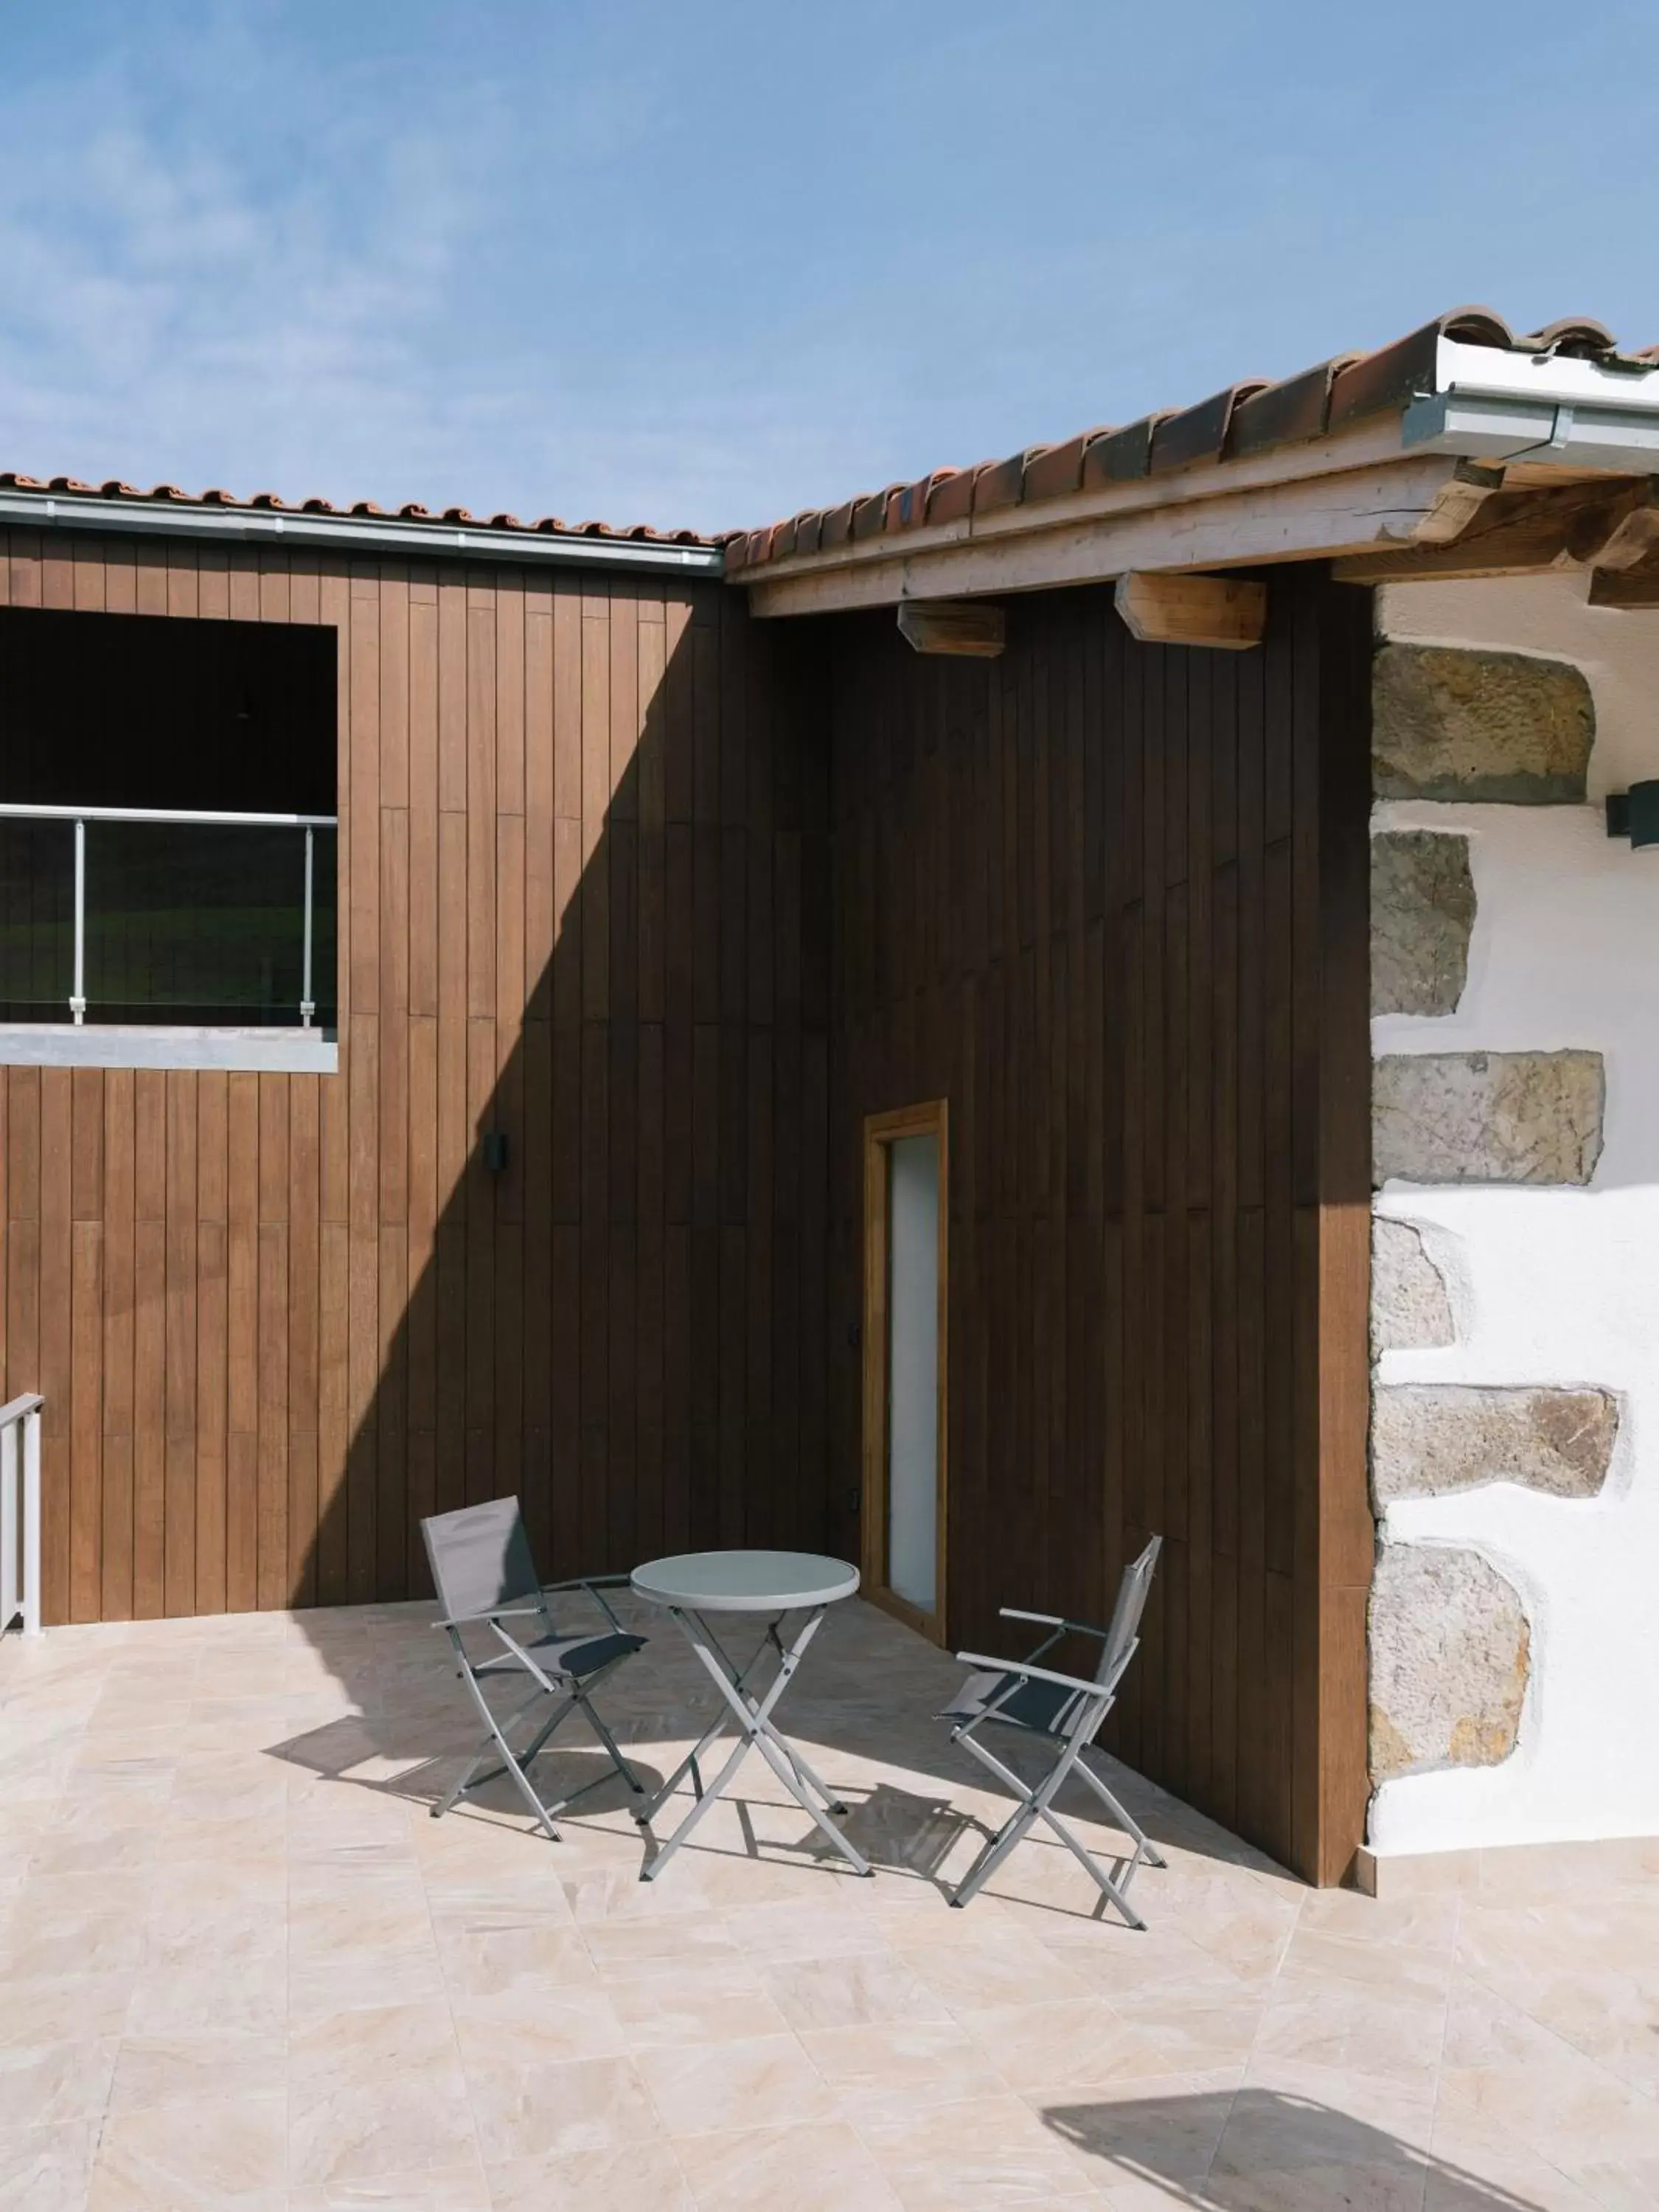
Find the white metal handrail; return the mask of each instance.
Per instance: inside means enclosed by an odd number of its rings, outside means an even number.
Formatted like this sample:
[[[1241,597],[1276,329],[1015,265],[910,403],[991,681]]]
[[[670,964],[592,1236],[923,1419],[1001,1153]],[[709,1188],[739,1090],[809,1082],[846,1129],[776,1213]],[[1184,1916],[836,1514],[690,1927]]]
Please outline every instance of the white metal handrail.
[[[337,816],[331,815],[0,803],[0,819],[62,820],[74,826],[74,918],[72,991],[69,1001],[73,1023],[83,1024],[87,1003],[84,990],[86,860],[86,824],[89,822],[302,829],[304,832],[304,879],[301,1000],[299,1005],[302,1028],[311,1028],[315,1012],[313,983],[314,834],[317,828],[337,828]]]
[[[0,1634],[21,1616],[22,1633],[28,1638],[41,1634],[41,1415],[44,1401],[38,1394],[24,1394],[0,1407]]]

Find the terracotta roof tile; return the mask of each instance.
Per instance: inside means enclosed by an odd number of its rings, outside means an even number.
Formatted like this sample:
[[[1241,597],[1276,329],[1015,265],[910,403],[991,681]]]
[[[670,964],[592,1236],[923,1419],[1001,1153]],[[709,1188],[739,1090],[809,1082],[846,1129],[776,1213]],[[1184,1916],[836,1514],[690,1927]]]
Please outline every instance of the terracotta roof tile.
[[[897,535],[926,524],[948,523],[1203,464],[1223,463],[1323,436],[1390,407],[1398,408],[1432,384],[1441,338],[1528,354],[1553,353],[1635,365],[1659,362],[1659,347],[1620,354],[1613,334],[1593,319],[1567,318],[1520,336],[1490,308],[1462,306],[1369,355],[1343,354],[1279,382],[1242,382],[1182,410],[1162,410],[1125,426],[1084,432],[1065,442],[1040,446],[968,469],[935,471],[910,483],[796,518],[795,534],[738,533],[727,544],[727,572],[882,534]]]
[[[1024,478],[1024,500],[1029,503],[1078,491],[1081,486],[1083,458],[1089,443],[1103,433],[1097,428],[1080,434],[1069,441],[1037,449],[1027,458]]]
[[[1088,443],[1084,452],[1081,485],[1084,490],[1100,489],[1108,483],[1135,480],[1147,476],[1153,434],[1164,415],[1152,415],[1125,426],[1105,431]]]
[[[171,483],[157,483],[147,491],[118,478],[93,484],[63,475],[45,481],[18,471],[0,471],[0,488],[101,498],[114,503],[127,501],[160,502],[173,506],[352,517],[464,524],[472,529],[624,538],[631,540],[690,545],[710,545],[717,541],[691,530],[659,531],[642,523],[619,528],[598,520],[571,526],[551,515],[528,525],[509,513],[498,513],[482,523],[463,507],[447,507],[439,518],[420,502],[408,502],[390,510],[368,499],[342,505],[314,495],[295,504],[270,491],[259,491],[245,499],[219,486],[192,495]]]

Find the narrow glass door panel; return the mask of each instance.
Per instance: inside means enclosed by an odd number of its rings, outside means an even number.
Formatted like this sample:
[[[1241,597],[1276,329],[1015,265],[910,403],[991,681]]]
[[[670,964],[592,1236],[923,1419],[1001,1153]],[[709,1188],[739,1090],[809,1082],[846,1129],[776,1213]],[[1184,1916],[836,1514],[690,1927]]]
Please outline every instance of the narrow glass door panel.
[[[939,1099],[870,1116],[865,1123],[864,1350],[861,1516],[862,1568],[866,1595],[936,1642],[946,1639],[948,1491],[947,1373],[949,1158],[947,1103]]]
[[[887,1490],[887,1581],[892,1593],[929,1616],[937,1610],[939,1388],[939,1140],[934,1131],[893,1139],[888,1146],[889,1217]]]

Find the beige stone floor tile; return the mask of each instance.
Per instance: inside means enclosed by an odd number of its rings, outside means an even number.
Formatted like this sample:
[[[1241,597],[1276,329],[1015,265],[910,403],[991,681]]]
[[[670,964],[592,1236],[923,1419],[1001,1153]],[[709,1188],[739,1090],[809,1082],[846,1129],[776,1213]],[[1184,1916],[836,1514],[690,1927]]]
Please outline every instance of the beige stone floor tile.
[[[1007,2083],[1017,2088],[1088,2086],[1128,2078],[1168,2074],[1170,2063],[1133,2022],[1103,2001],[1088,1996],[1063,1998],[1048,2002],[1006,2005],[958,2014],[962,2025],[986,2063],[1000,2071]]]
[[[117,1905],[58,1911],[42,1917],[28,1903],[31,1883],[21,1885],[0,1936],[0,1991],[24,1980],[69,1978],[87,1973],[105,1976],[136,1972],[143,1956],[142,1920]]]
[[[104,2109],[115,2066],[117,2038],[107,2036],[27,2045],[15,2042],[0,2049],[0,2132],[94,2118]]]
[[[515,2161],[490,2166],[488,2174],[491,2212],[696,2212],[696,2206],[674,2148],[665,2140]]]
[[[1042,2205],[1089,2196],[1096,2179],[1077,2160],[1071,2147],[1030,2106],[1009,2091],[963,2101],[932,2105],[908,2113],[892,2112],[860,2120],[860,2132],[906,2212],[943,2212],[961,2206]]]
[[[1088,1982],[1024,1930],[987,1923],[978,1942],[924,1947],[895,1954],[957,2016],[993,2008],[1088,1996]]]
[[[621,2056],[629,2047],[611,1995],[596,1984],[587,1986],[520,1986],[504,1995],[453,1997],[451,2010],[465,2069],[470,2075],[508,2063],[547,2064],[582,2058]]]
[[[862,1906],[864,1886],[836,1882],[788,1899],[741,1900],[726,1907],[726,1928],[731,1939],[744,1956],[759,1966],[777,1966],[873,1953],[890,1957],[892,1949],[878,1922]]]
[[[97,2129],[95,2122],[86,2120],[0,2131],[0,2207],[6,2212],[85,2212]]]
[[[155,1859],[166,1832],[161,1823],[153,1820],[135,1824],[78,1832],[46,1829],[36,1836],[24,1869],[28,1875],[125,1872],[149,1867]]]
[[[0,2050],[17,2045],[83,2041],[119,2034],[125,2023],[138,1973],[136,1969],[112,1973],[88,1973],[35,1979],[20,1978],[7,1983],[0,1995]]]
[[[539,1909],[485,1905],[462,1911],[438,1908],[430,1911],[430,1920],[447,1985],[453,1996],[489,1996],[521,1988],[534,1990],[597,1983],[598,1975],[581,1929],[558,1912],[544,1915]]]
[[[684,1915],[664,1915],[639,1919],[605,1921],[584,1925],[583,1935],[591,1958],[603,1978],[675,1972],[689,1964],[735,1960],[742,1955],[724,1917],[707,1911]]]
[[[268,2095],[146,2108],[109,2116],[104,2125],[94,2159],[88,2201],[91,2212],[286,2212],[286,2107],[283,2097]]]
[[[290,2172],[296,2185],[453,2166],[477,2154],[477,2144],[454,2029],[446,2004],[398,2004],[332,2014],[297,2024],[290,2036],[289,2096]]]
[[[1481,2134],[1513,2137],[1559,2166],[1651,2154],[1659,2148],[1659,2105],[1588,2059],[1565,2051],[1547,2064],[1512,2064],[1479,2069],[1446,2069],[1441,2075],[1437,2118]]]
[[[1431,2082],[1441,2056],[1446,2017],[1445,2000],[1346,1984],[1328,1984],[1313,1988],[1283,1985],[1267,2001],[1253,2049],[1260,2057],[1311,2062],[1357,2074],[1379,2075],[1404,2083],[1425,2086]]]
[[[1164,2075],[1103,2085],[1080,2094],[1062,2087],[1024,2092],[1024,2102],[1051,2136],[1066,2150],[1074,2169],[1096,2188],[1118,2189],[1139,2181],[1157,2185],[1182,2202],[1182,2193],[1196,2186],[1208,2172],[1235,2101],[1236,2081],[1202,2075]]]
[[[671,2137],[733,2131],[745,2128],[795,2124],[834,2117],[834,2098],[795,2036],[787,2033],[714,2045],[657,2046],[638,2051],[635,2062],[663,2126]]]
[[[1164,1844],[1171,1864],[1136,1876],[1147,1934],[1124,1928],[1058,1844],[1031,1838],[966,1912],[951,1911],[939,1888],[1007,1810],[925,1717],[958,1670],[883,1617],[854,1607],[828,1622],[784,1723],[847,1798],[878,1877],[852,1880],[758,1761],[658,1882],[641,1882],[642,1844],[623,1805],[599,1796],[550,1844],[510,1793],[428,1817],[476,1734],[421,1606],[60,1632],[40,1654],[0,1651],[0,2204],[85,2206],[94,2121],[75,2114],[106,2097],[110,2146],[96,2187],[114,2204],[216,2203],[211,2140],[235,2112],[279,2100],[292,2033],[293,2150],[314,2159],[269,2195],[293,2212],[350,2205],[509,2205],[773,2204],[799,2154],[838,2143],[844,2165],[805,2163],[828,2203],[1038,2202],[963,2120],[933,2169],[903,2149],[965,2109],[1024,2112],[1054,2200],[1248,2212],[1626,2212],[1659,2203],[1659,1893],[1650,1846],[1610,1847],[1593,1876],[1551,1851],[1484,1855],[1458,1883],[1418,1880],[1382,1900],[1304,1890],[1247,1848],[1105,1761],[1100,1769]],[[650,1669],[619,1678],[611,1715],[641,1769],[669,1771],[713,1701],[654,1617]],[[156,2147],[137,2122],[198,2110],[217,2117],[199,2145]],[[439,2041],[387,2048],[386,2018],[414,2013]],[[1108,1853],[1121,1842],[1079,1796],[1079,1833]],[[258,2174],[222,2198],[231,2212],[264,2203]],[[1430,2138],[1440,2165],[1412,2200]],[[1224,2156],[1203,2171],[1237,2100]]]
[[[492,2212],[489,2188],[483,2169],[475,2160],[440,2168],[353,2178],[349,2176],[289,2191],[287,2212]],[[558,2203],[551,2189],[548,2186],[543,2205]]]
[[[481,2152],[487,2166],[613,2150],[653,2139],[662,2133],[655,2110],[631,2058],[610,2057],[544,2062],[509,2050],[488,2059],[478,2057],[468,2068],[467,2081]]]
[[[1296,1923],[1297,1932],[1347,1936],[1374,1945],[1401,1944],[1428,1950],[1449,1950],[1455,1943],[1459,1923],[1460,1899],[1455,1892],[1380,1899],[1366,1897],[1352,1889],[1308,1892],[1302,1899]]]
[[[228,1960],[218,1953],[210,1931],[199,1931],[194,1952],[185,1948],[177,1958],[164,1962],[147,1961],[135,1979],[125,2024],[128,2034],[165,2038],[191,2034],[210,2027],[227,2033],[273,2034],[285,2033],[289,2019],[289,1968],[284,1931],[280,1926],[266,1931],[265,1948],[248,1950]]]
[[[1513,2212],[1518,2205],[1528,2212],[1625,2212],[1615,2198],[1592,2193],[1583,2182],[1563,2171],[1561,2166],[1514,2136],[1488,2134],[1454,2117],[1437,2118],[1425,2187],[1425,2212]]]
[[[884,2022],[941,2021],[951,2017],[946,2003],[910,1968],[892,1954],[870,1952],[803,1960],[767,1968],[762,1979],[769,1994],[795,2031]]]
[[[892,2212],[901,2203],[890,2181],[854,2132],[843,2122],[824,2121],[799,2125],[685,2138],[676,2148],[698,2212],[772,2212],[787,2204],[791,2212]]]
[[[744,1959],[611,1981],[607,1992],[629,2045],[636,2051],[659,2045],[714,2045],[787,2032],[785,2017],[763,1986],[758,1968]]]
[[[229,2029],[216,2021],[193,2033],[169,2036],[129,2035],[121,2041],[109,2095],[110,2110],[120,2112],[154,2106],[287,2094],[287,2046],[285,2034]]]

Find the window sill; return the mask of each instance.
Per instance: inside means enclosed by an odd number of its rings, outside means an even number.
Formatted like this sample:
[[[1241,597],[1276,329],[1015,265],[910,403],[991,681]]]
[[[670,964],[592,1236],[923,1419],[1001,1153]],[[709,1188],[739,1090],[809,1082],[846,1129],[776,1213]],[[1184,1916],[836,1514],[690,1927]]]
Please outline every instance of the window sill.
[[[325,1030],[98,1024],[0,1023],[0,1066],[18,1066],[321,1073],[337,1073],[339,1048],[334,1034]]]

